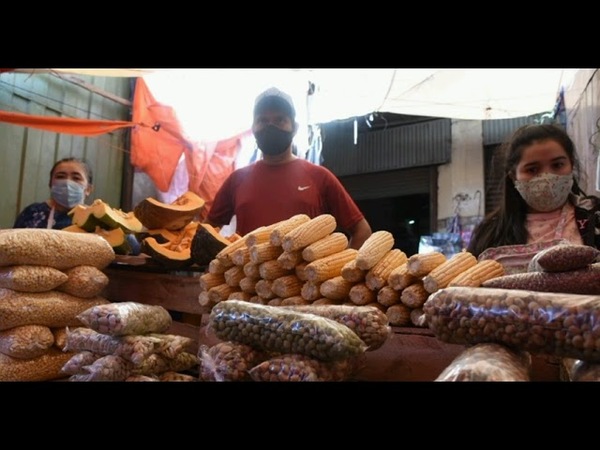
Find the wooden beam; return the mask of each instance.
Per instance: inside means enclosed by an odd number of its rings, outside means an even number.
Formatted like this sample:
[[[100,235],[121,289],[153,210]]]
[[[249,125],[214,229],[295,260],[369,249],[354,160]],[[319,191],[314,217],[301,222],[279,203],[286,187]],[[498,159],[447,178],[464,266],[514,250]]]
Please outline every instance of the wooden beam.
[[[50,73],[54,76],[77,85],[91,92],[99,95],[125,106],[130,107],[132,106],[132,102],[130,100],[120,97],[109,92],[105,91],[90,83],[88,83],[81,79],[71,75],[66,75],[51,71]]]

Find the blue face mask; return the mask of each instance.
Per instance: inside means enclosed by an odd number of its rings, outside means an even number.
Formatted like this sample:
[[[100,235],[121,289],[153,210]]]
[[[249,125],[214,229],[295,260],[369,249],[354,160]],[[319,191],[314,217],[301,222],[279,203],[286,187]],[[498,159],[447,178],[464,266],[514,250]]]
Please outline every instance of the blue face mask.
[[[85,199],[85,188],[80,184],[68,179],[61,179],[54,182],[51,189],[51,196],[56,202],[64,207],[71,208],[79,204],[83,204]]]

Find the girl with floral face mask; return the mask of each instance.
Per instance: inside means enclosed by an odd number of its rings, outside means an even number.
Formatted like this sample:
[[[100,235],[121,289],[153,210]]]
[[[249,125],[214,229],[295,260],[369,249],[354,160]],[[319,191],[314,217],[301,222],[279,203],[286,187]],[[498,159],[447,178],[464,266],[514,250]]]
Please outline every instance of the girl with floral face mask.
[[[476,256],[489,248],[513,245],[536,244],[563,239],[575,244],[585,244],[600,248],[600,198],[586,195],[578,185],[579,163],[573,142],[563,128],[557,125],[527,125],[518,129],[505,146],[505,173],[503,189],[503,200],[497,209],[487,215],[474,231],[468,250]]]
[[[52,196],[46,201],[32,204],[26,207],[18,216],[13,227],[18,228],[48,228],[61,229],[73,224],[67,213],[75,206],[84,203],[86,198],[90,195],[93,189],[92,181],[93,173],[88,163],[80,159],[71,157],[58,160],[51,169],[49,185]]]

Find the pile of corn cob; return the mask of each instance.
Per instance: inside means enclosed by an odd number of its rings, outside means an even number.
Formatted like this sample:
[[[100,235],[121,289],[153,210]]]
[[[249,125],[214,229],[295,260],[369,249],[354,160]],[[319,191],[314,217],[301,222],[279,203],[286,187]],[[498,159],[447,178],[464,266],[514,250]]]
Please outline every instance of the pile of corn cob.
[[[394,235],[384,230],[374,232],[358,250],[348,248],[348,240],[345,234],[336,231],[337,225],[334,216],[324,214],[313,218],[300,214],[280,222],[257,229],[224,248],[209,264],[207,272],[200,277],[199,304],[210,308],[222,301],[233,299],[274,306],[343,304],[376,307],[387,315],[391,326],[425,326],[421,308],[431,293],[448,286],[468,286],[479,287],[484,281],[504,274],[502,266],[494,260],[479,261],[471,254],[464,251],[449,258],[437,252],[408,256],[400,249],[394,248]]]

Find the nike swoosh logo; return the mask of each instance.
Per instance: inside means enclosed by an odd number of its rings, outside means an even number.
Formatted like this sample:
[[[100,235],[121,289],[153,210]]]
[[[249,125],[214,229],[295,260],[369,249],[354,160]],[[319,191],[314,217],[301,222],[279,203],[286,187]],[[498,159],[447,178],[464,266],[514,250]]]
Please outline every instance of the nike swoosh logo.
[[[303,191],[310,188],[310,185],[306,186],[298,186],[298,191]]]

